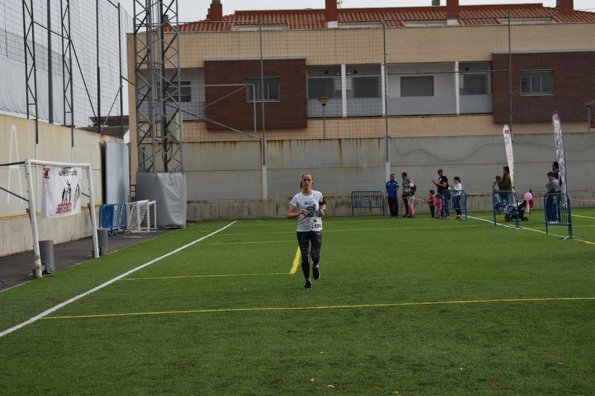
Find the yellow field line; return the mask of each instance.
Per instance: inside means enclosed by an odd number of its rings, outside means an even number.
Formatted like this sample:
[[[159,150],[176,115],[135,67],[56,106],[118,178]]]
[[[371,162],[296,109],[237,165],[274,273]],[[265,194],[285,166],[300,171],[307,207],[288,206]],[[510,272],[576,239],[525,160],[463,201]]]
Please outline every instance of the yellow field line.
[[[389,308],[419,306],[454,305],[486,304],[491,303],[516,303],[539,302],[560,302],[583,301],[595,301],[595,297],[553,297],[549,298],[521,298],[499,299],[475,300],[436,301],[422,302],[390,303],[368,304],[344,305],[318,306],[292,307],[258,307],[236,308],[206,309],[182,310],[148,312],[100,314],[88,315],[78,315],[48,316],[41,319],[43,320],[57,320],[78,319],[128,317],[135,316],[181,315],[186,314],[219,313],[256,312],[295,311],[322,310],[380,308]]]
[[[294,274],[297,272],[301,259],[301,253],[299,247],[298,247],[295,254],[291,269],[290,268],[289,274],[293,275]]]
[[[188,275],[160,277],[132,277],[120,279],[120,281],[129,281],[152,280],[159,280],[180,279],[203,278],[208,278],[231,277],[239,277],[262,276],[270,276],[287,275],[287,273],[256,273],[248,274],[245,273],[241,274],[222,274],[200,275]]]

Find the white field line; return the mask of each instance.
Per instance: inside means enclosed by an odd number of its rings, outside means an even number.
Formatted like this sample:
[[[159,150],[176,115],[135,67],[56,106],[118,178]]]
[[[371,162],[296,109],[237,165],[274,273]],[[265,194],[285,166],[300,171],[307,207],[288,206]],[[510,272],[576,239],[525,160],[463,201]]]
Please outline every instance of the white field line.
[[[131,274],[149,266],[181,251],[218,233],[226,229],[237,222],[233,221],[225,226],[205,236],[191,242],[157,258],[143,264],[103,283],[98,286],[71,298],[46,310],[39,314],[19,324],[0,332],[0,338],[1,338],[22,328],[37,321],[62,308],[87,296],[106,287],[119,280]]]
[[[518,229],[521,230],[526,230],[535,232],[540,233],[544,235],[548,235],[545,231],[539,230],[532,228],[523,226]],[[581,239],[574,239],[574,240],[590,245],[595,245],[595,242],[587,240]],[[486,222],[494,224],[493,223],[493,221],[472,216],[469,216],[469,218]],[[515,229],[515,227],[510,225],[500,223],[496,223],[497,226],[507,227],[508,228]],[[552,233],[553,232],[549,232],[549,235],[561,238],[566,238],[566,236]]]

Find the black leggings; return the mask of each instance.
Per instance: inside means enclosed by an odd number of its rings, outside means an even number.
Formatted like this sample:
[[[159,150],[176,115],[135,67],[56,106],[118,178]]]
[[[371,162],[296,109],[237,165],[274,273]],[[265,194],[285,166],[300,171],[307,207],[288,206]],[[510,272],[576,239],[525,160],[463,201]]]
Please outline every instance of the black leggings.
[[[308,279],[310,275],[309,255],[312,258],[313,266],[317,265],[320,259],[320,253],[322,241],[322,233],[313,231],[303,232],[297,231],[297,239],[301,254],[301,266],[305,278]]]

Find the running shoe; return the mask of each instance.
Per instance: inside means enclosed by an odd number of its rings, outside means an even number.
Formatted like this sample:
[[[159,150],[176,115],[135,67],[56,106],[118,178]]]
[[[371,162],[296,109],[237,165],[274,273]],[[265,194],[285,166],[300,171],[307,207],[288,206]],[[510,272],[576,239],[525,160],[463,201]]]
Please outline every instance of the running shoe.
[[[319,265],[315,265],[314,267],[313,265],[313,278],[316,280],[318,280],[320,277]]]
[[[310,280],[308,279],[305,284],[304,287],[306,289],[310,289],[312,288],[312,284]]]

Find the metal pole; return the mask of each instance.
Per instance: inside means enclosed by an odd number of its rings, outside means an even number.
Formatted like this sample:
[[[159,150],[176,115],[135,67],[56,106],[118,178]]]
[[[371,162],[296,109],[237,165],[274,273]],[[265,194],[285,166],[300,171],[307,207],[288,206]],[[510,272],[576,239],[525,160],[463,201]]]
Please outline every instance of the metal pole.
[[[25,160],[25,172],[27,184],[28,191],[29,207],[29,214],[32,230],[33,244],[34,258],[34,262],[35,278],[42,278],[42,270],[40,254],[39,242],[39,238],[36,215],[36,208],[33,188],[33,184],[31,168],[31,164],[30,160]]]
[[[390,151],[389,146],[390,142],[389,135],[388,106],[388,72],[387,68],[386,25],[386,18],[383,21],[383,52],[384,74],[384,106],[385,110],[384,114],[385,122],[385,154],[385,181],[390,177],[390,170],[391,166],[390,161]]]
[[[166,99],[168,95],[168,91],[171,90],[169,80],[166,75],[165,64],[165,53],[166,49],[164,28],[166,23],[163,5],[163,1],[159,1],[159,26],[158,30],[159,38],[159,52],[160,60],[159,64],[160,98],[160,110],[161,114],[160,121],[160,127],[162,139],[161,150],[162,150],[163,170],[165,173],[169,172],[169,166],[170,158],[168,150],[169,142],[167,112],[167,106]]]
[[[261,122],[262,128],[262,135],[264,140],[266,140],[265,131],[266,131],[265,114],[264,91],[264,70],[263,47],[262,28],[263,22],[261,16],[259,19],[259,33],[260,55],[260,61],[261,93],[261,98],[260,96],[261,104],[261,114],[262,118]],[[266,164],[266,156],[263,156],[263,164]]]
[[[97,79],[97,130],[99,134],[101,131],[101,107],[100,86],[101,81],[100,72],[100,68],[99,59],[100,55],[99,42],[99,0],[96,0],[96,57]]]
[[[122,71],[122,46],[121,23],[121,7],[119,2],[117,7],[118,13],[118,38],[119,58],[118,56],[119,62],[119,92],[120,98],[119,102],[120,108],[120,135],[122,138],[124,133],[123,116],[123,85],[122,80],[123,82]]]
[[[51,125],[54,121],[53,116],[53,89],[52,66],[52,43],[51,20],[51,0],[47,0],[47,22],[48,58],[47,62],[48,62],[48,101],[48,121]]]
[[[326,139],[326,106],[327,105],[323,106],[323,139]]]
[[[259,33],[260,55],[261,98],[262,131],[262,181],[263,199],[268,199],[268,182],[267,159],[266,125],[265,120],[264,79],[264,68],[263,45],[263,36],[262,25],[263,27],[262,15],[259,18]]]
[[[96,216],[95,211],[95,206],[94,191],[92,175],[92,167],[90,164],[86,167],[87,171],[87,175],[89,186],[89,197],[90,203],[89,201],[91,220],[92,226],[92,230],[94,258],[98,258],[100,255],[98,243],[97,224]]]
[[[512,138],[513,126],[513,94],[512,71],[512,55],[511,32],[511,17],[509,11],[508,18],[508,67],[509,99],[509,126],[511,133]]]
[[[588,129],[589,134],[591,131],[591,121],[592,123],[591,116],[591,109],[594,103],[593,99],[592,101],[588,101],[585,103],[587,108]]]

